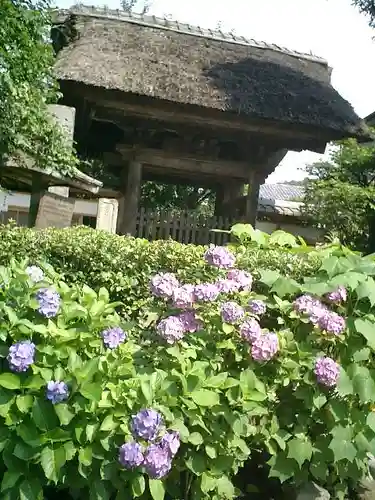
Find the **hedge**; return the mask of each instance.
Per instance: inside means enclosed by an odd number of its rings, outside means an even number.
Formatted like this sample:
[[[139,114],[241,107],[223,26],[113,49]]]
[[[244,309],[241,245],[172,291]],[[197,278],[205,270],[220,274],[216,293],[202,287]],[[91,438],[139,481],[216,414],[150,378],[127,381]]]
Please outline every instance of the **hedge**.
[[[177,243],[171,240],[150,242],[145,240],[115,235],[85,227],[77,227],[66,229],[37,230],[6,225],[0,227],[0,264],[7,264],[14,255],[19,259],[27,258],[31,264],[36,264],[44,260],[48,261],[67,283],[77,283],[86,284],[94,289],[106,287],[110,294],[111,300],[123,302],[123,314],[133,317],[149,303],[149,287],[150,277],[161,270],[175,273],[179,279],[204,282],[213,278],[214,272],[206,266],[202,258],[204,247]],[[284,275],[299,280],[304,276],[314,275],[320,265],[320,259],[314,254],[294,254],[282,249],[262,248],[258,246],[244,247],[233,248],[237,255],[238,266],[244,268],[256,274],[258,269],[263,268],[278,270]]]

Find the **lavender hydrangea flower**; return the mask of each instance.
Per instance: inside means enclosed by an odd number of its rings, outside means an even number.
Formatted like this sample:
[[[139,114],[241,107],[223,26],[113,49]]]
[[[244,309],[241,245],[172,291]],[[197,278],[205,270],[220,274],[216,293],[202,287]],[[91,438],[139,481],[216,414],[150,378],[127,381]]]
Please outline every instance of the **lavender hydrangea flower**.
[[[9,365],[10,369],[15,372],[24,372],[34,363],[35,351],[35,344],[28,340],[15,343],[9,349],[7,358]]]
[[[251,274],[245,271],[237,269],[234,269],[227,272],[227,279],[235,281],[238,285],[238,288],[244,290],[251,290],[253,279]]]
[[[260,316],[264,314],[266,311],[266,305],[264,301],[255,299],[249,301],[249,311],[253,314]]]
[[[162,438],[159,444],[162,449],[166,450],[171,458],[173,458],[177,453],[180,447],[180,436],[178,432],[174,431],[168,431]]]
[[[173,306],[177,308],[183,309],[187,308],[192,307],[194,300],[194,286],[189,284],[185,284],[185,285],[178,287],[173,290],[172,295]]]
[[[170,298],[172,295],[174,289],[180,286],[180,284],[174,274],[170,273],[159,273],[152,277],[150,285],[151,290],[154,295],[161,298]]]
[[[309,295],[302,295],[295,300],[293,304],[295,310],[300,313],[305,314],[309,317],[310,320],[316,327],[319,323],[321,317],[325,315],[328,311],[327,307],[319,300]]]
[[[39,304],[38,310],[40,314],[47,318],[51,318],[56,316],[59,310],[60,306],[60,296],[58,292],[52,289],[48,288],[40,288],[36,294],[36,298]]]
[[[279,343],[277,335],[273,333],[267,333],[262,335],[257,339],[253,343],[251,349],[251,355],[254,360],[260,362],[268,361],[273,358],[279,349]]]
[[[326,331],[328,334],[332,334],[337,336],[342,334],[345,330],[346,326],[346,322],[343,317],[336,313],[331,311],[327,311],[326,313],[321,315],[318,321],[318,325],[321,329]]]
[[[340,367],[332,358],[328,357],[321,357],[316,360],[315,367],[314,371],[317,378],[318,382],[328,387],[332,387],[336,385],[339,378],[340,372]]]
[[[67,384],[61,381],[49,381],[47,385],[46,396],[48,400],[50,400],[53,404],[57,404],[69,398],[69,390]]]
[[[235,258],[234,254],[224,247],[218,246],[212,246],[204,253],[204,258],[208,264],[220,268],[227,269],[233,267],[235,263]]]
[[[134,441],[132,442],[124,443],[119,450],[119,457],[118,459],[120,464],[126,469],[133,469],[139,466],[143,463],[144,459],[143,450],[141,445]]]
[[[215,284],[207,283],[202,283],[204,284],[195,285],[194,290],[194,295],[196,299],[196,300],[208,302],[216,300],[220,292],[218,288]]]
[[[171,469],[172,463],[171,457],[168,451],[164,449],[158,444],[152,444],[147,448],[144,459],[143,465],[147,473],[151,478],[156,479],[160,479],[164,477],[168,474]]]
[[[347,291],[345,287],[341,286],[339,286],[335,291],[329,292],[326,296],[327,300],[332,303],[337,304],[344,302],[346,302],[347,298]]]
[[[215,285],[221,293],[231,293],[235,292],[239,290],[239,283],[236,281],[231,279],[225,278],[220,278],[216,280]]]
[[[143,409],[136,414],[132,419],[131,424],[132,432],[135,437],[144,439],[147,441],[154,441],[157,437],[161,427],[163,424],[163,419],[161,415],[156,411],[152,409]]]
[[[26,273],[28,274],[30,281],[34,284],[38,283],[44,280],[44,272],[39,267],[35,266],[28,266],[26,269]]]
[[[111,327],[101,332],[101,335],[105,346],[110,349],[114,349],[116,348],[122,343],[126,340],[126,335],[124,331],[119,327]]]
[[[182,323],[184,328],[185,332],[193,333],[198,331],[202,329],[203,325],[201,321],[197,319],[196,315],[194,311],[184,311],[177,316]]]
[[[244,317],[244,309],[238,304],[234,302],[227,302],[221,305],[221,314],[222,320],[226,323],[233,324],[237,322]]]
[[[183,338],[186,332],[185,325],[180,316],[169,316],[158,323],[157,327],[157,331],[158,335],[164,339],[167,343],[172,344]]]
[[[241,324],[240,329],[240,334],[242,338],[246,341],[250,343],[252,343],[259,339],[261,335],[261,328],[258,322],[255,318],[248,318]]]

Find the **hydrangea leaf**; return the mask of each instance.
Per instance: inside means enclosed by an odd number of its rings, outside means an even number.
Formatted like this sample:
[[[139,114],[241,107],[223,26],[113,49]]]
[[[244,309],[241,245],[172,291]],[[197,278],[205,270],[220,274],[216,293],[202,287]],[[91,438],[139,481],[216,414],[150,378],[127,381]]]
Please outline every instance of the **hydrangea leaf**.
[[[1,374],[0,375],[0,386],[10,390],[20,389],[21,385],[20,377],[12,373],[3,373]]]
[[[59,422],[55,412],[52,404],[40,399],[36,399],[33,406],[32,413],[33,419],[37,427],[43,431],[49,431],[54,429],[59,426]]]
[[[356,293],[359,299],[367,298],[372,306],[375,304],[375,281],[372,277],[368,277],[366,281],[360,283],[359,285],[355,290]]]
[[[366,340],[368,345],[371,349],[375,350],[375,339],[374,332],[375,324],[369,320],[359,318],[354,321],[356,331],[365,337]]]
[[[203,389],[200,389],[195,391],[191,393],[191,397],[194,402],[199,406],[207,407],[211,407],[216,405],[219,404],[220,400],[219,396],[220,395],[215,392]]]
[[[62,446],[58,446],[54,447],[50,446],[46,446],[42,451],[40,461],[46,477],[50,480],[56,483],[58,482],[59,472],[60,474],[61,469],[65,463],[66,459],[65,448]]]
[[[149,479],[149,489],[153,500],[164,500],[165,494],[165,486],[163,482],[159,480]]]
[[[132,492],[134,496],[134,497],[138,497],[142,496],[145,490],[145,480],[143,476],[141,475],[137,475],[132,481]]]
[[[307,440],[307,438],[303,439],[296,437],[287,442],[288,448],[288,453],[287,457],[295,460],[298,464],[300,469],[306,460],[307,461],[311,459],[313,449],[310,441]]]
[[[20,485],[19,490],[20,500],[37,500],[41,498],[42,490],[42,486],[39,480],[35,478],[29,478],[24,480]]]
[[[335,462],[342,460],[348,460],[350,463],[354,460],[357,454],[357,451],[355,447],[351,442],[342,440],[341,438],[334,437],[330,443],[329,448],[333,451]]]

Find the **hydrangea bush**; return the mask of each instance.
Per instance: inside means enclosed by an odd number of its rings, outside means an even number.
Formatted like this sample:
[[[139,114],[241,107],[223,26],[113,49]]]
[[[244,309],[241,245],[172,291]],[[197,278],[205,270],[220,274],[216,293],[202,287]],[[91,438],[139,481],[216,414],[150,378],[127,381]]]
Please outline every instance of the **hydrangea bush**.
[[[63,490],[64,497],[109,499],[136,498],[159,500],[233,499],[248,491],[255,491],[256,476],[247,475],[241,482],[239,472],[261,451],[268,476],[296,489],[312,481],[329,490],[334,500],[348,498],[349,489],[368,473],[368,454],[375,454],[375,372],[373,366],[375,319],[375,264],[371,257],[365,258],[338,247],[322,252],[320,269],[312,276],[297,280],[263,267],[251,273],[241,258],[241,250],[236,255],[228,248],[214,247],[201,251],[200,258],[183,277],[163,267],[150,278],[147,302],[151,307],[131,324],[122,322],[104,287],[96,292],[86,286],[68,286],[49,268],[42,269],[15,263],[0,269],[0,451],[2,459],[2,493],[6,499],[39,498],[51,487]]]

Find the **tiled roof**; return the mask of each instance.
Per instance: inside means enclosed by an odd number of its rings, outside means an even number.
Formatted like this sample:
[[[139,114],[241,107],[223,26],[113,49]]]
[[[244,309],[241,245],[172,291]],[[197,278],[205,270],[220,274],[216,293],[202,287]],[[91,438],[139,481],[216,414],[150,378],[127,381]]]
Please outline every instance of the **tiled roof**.
[[[299,201],[304,195],[304,190],[302,186],[293,185],[287,184],[264,184],[260,186],[259,199],[264,200],[270,200]]]

